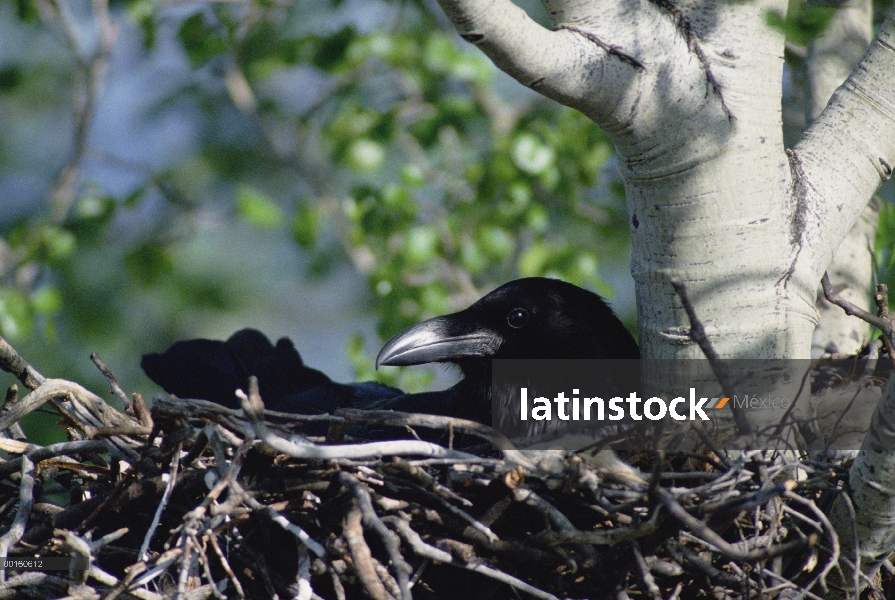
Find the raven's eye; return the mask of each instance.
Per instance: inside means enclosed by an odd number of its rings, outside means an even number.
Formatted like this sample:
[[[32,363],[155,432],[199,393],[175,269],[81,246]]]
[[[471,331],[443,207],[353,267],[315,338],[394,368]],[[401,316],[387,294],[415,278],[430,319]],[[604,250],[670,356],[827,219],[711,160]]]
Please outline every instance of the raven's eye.
[[[528,322],[529,316],[528,311],[522,308],[515,308],[507,315],[507,321],[510,326],[514,328],[521,328]]]

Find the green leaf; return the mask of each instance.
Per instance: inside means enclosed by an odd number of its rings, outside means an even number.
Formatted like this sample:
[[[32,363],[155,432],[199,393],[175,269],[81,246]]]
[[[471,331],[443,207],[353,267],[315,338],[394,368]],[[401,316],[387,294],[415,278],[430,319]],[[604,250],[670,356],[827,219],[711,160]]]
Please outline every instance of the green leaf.
[[[113,199],[109,197],[87,196],[79,199],[75,205],[73,215],[78,220],[87,220],[91,221],[105,219],[114,209],[115,203]]]
[[[320,209],[309,202],[301,202],[298,206],[297,212],[292,224],[292,232],[293,238],[299,246],[306,250],[310,250],[314,248],[319,237],[322,227],[322,214]]]
[[[551,257],[550,249],[542,243],[536,243],[529,247],[519,258],[518,267],[519,274],[523,277],[528,277],[543,276],[548,263]]]
[[[76,237],[72,232],[60,227],[52,226],[45,226],[41,232],[41,239],[44,258],[49,262],[54,262],[67,257],[73,252],[76,246]]]
[[[429,262],[434,258],[438,248],[439,238],[438,231],[434,226],[428,225],[419,225],[409,230],[406,234],[403,254],[407,262],[411,265],[423,265]]]
[[[539,233],[547,232],[550,223],[549,214],[546,208],[540,204],[535,204],[528,208],[525,216],[527,226],[533,231]]]
[[[147,191],[148,185],[141,185],[136,189],[125,197],[122,201],[122,205],[129,208],[136,206],[139,201]]]
[[[180,297],[182,304],[200,309],[219,311],[232,310],[237,300],[233,294],[228,292],[226,285],[212,276],[190,275],[178,274],[172,278],[173,287]]]
[[[224,36],[214,27],[206,23],[204,13],[200,12],[189,17],[182,23],[178,33],[178,38],[194,69],[202,66],[216,56],[223,54],[227,48],[227,43]]]
[[[385,158],[385,151],[382,145],[369,139],[362,138],[354,142],[349,148],[346,160],[349,167],[357,173],[366,174],[373,174],[379,170]]]
[[[62,308],[63,302],[62,295],[58,287],[51,285],[45,285],[35,290],[31,296],[31,305],[36,313],[45,314],[53,314],[58,312]]]
[[[311,63],[315,66],[325,71],[331,71],[336,69],[345,58],[350,45],[357,39],[357,34],[353,28],[346,26],[336,33],[329,36],[319,38],[317,48],[311,59]]]
[[[575,267],[582,278],[597,278],[598,260],[595,254],[588,252],[582,252],[577,255]]]
[[[836,8],[829,6],[819,6],[812,3],[791,1],[785,17],[777,10],[768,11],[765,16],[766,23],[771,27],[782,32],[790,42],[801,45],[807,45],[824,31],[830,20],[835,13]]]
[[[16,0],[16,14],[19,19],[30,24],[35,23],[38,17],[38,12],[35,4],[35,0]]]
[[[879,224],[874,242],[874,249],[876,253],[880,253],[886,250],[891,250],[895,244],[895,204],[888,202],[882,202],[878,220]]]
[[[281,207],[269,197],[261,192],[248,186],[240,186],[237,195],[237,205],[240,215],[249,223],[255,226],[268,229],[280,226],[283,222],[284,217]]]
[[[523,133],[515,138],[512,148],[512,156],[514,164],[521,170],[531,175],[537,175],[546,171],[555,162],[555,152],[553,148],[542,143],[533,135],[527,133]]]
[[[160,282],[163,278],[173,272],[174,266],[169,249],[154,241],[146,241],[127,252],[124,258],[124,264],[129,275],[142,285],[151,286]]]
[[[474,275],[480,274],[485,271],[489,264],[489,260],[481,250],[478,244],[470,240],[467,240],[462,243],[460,250],[460,260],[462,267]]]
[[[448,292],[444,285],[439,281],[435,281],[423,287],[420,297],[421,302],[421,306],[424,312],[431,315],[439,315],[447,312],[448,304]]]
[[[128,16],[132,23],[136,24],[141,29],[143,46],[147,50],[151,50],[154,48],[156,39],[156,13],[158,8],[153,0],[136,0],[128,4],[127,11]]]
[[[33,327],[33,315],[27,299],[17,290],[10,288],[1,288],[0,293],[0,333],[10,339],[22,339],[29,335]]]
[[[20,66],[15,64],[11,64],[0,67],[0,93],[8,93],[13,91],[24,81],[24,75]]]
[[[481,249],[491,258],[498,261],[503,261],[515,250],[515,239],[507,230],[496,226],[489,226],[482,229],[478,237]]]
[[[424,175],[418,166],[410,163],[401,166],[400,176],[402,181],[409,186],[418,187],[424,185],[426,182]]]

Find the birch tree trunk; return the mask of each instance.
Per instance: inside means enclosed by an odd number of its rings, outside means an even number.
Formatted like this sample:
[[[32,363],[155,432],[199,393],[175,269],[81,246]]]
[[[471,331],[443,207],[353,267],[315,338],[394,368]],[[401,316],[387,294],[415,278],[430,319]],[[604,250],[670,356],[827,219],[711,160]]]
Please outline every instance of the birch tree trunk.
[[[873,8],[871,0],[845,0],[837,9],[822,33],[811,43],[806,61],[808,86],[807,123],[812,122],[820,115],[834,91],[842,84],[860,60],[872,37],[872,22]],[[879,202],[873,198],[841,244],[827,270],[836,291],[843,298],[859,306],[866,307],[872,306],[871,286],[873,270],[873,242],[878,224]],[[848,316],[843,310],[827,302],[819,285],[816,298],[820,321],[813,335],[812,358],[831,353],[856,354],[870,333],[870,327],[861,320]]]
[[[830,518],[839,536],[844,577],[831,595],[835,598],[846,597],[865,587],[867,578],[853,577],[855,561],[860,562],[860,572],[868,578],[875,574],[883,561],[895,548],[895,490],[891,489],[895,481],[895,439],[889,423],[895,411],[895,388],[889,385],[873,417],[861,451],[850,471],[848,498],[840,496],[831,508]],[[872,3],[868,0],[851,0],[842,3],[821,35],[812,43],[807,60],[809,103],[807,107],[808,123],[820,116],[833,92],[848,76],[858,63],[871,38],[872,28]],[[873,198],[841,244],[827,270],[838,294],[858,306],[872,307],[871,286],[873,268],[872,246],[878,223],[879,203]],[[822,290],[818,290],[818,309],[820,320],[813,337],[812,356],[816,357],[828,352],[857,353],[870,330],[867,324],[824,300]]]
[[[508,0],[438,0],[461,35],[522,84],[585,114],[606,131],[616,147],[626,188],[632,239],[632,268],[638,304],[639,339],[643,358],[698,358],[702,352],[689,340],[689,321],[668,279],[675,276],[686,283],[693,306],[721,358],[809,358],[817,319],[817,284],[838,250],[849,271],[849,248],[862,245],[871,226],[854,228],[878,186],[890,177],[895,160],[895,18],[891,14],[852,71],[852,59],[845,57],[839,73],[821,61],[824,39],[814,47],[816,117],[793,149],[783,147],[781,107],[784,39],[782,33],[767,26],[767,11],[786,12],[786,1],[674,3],[670,0],[543,0],[554,29],[544,29]],[[864,453],[851,472],[851,498],[859,521],[857,543],[864,571],[870,574],[895,545],[895,456],[885,415],[895,396],[890,385],[864,446],[874,451]],[[867,36],[867,3],[855,2],[836,16],[846,31],[855,17],[854,56]],[[853,348],[843,341],[843,329],[826,320],[817,343]],[[841,540],[851,535],[853,520],[844,499],[835,517]],[[862,267],[853,289],[864,289],[868,267]],[[854,237],[839,250],[850,231]]]

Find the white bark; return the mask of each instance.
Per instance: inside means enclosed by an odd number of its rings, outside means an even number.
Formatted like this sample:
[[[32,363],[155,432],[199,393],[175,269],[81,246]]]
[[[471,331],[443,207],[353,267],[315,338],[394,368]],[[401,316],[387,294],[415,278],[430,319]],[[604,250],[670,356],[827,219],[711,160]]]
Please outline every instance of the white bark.
[[[845,80],[860,60],[872,37],[872,2],[868,0],[846,0],[838,8],[822,33],[810,45],[806,62],[808,89],[807,122],[811,122],[819,116],[833,93]],[[838,294],[848,301],[863,307],[872,306],[871,285],[873,266],[872,246],[878,223],[879,203],[872,200],[841,244],[827,270]],[[849,316],[839,308],[825,301],[822,291],[818,285],[817,300],[819,323],[813,334],[812,357],[816,358],[826,353],[856,354],[871,332],[869,326],[861,320]]]
[[[683,280],[708,336],[720,356],[748,358],[809,358],[817,314],[815,303],[818,282],[880,183],[890,178],[895,160],[895,16],[889,17],[858,63],[791,152],[783,147],[781,109],[783,36],[766,25],[766,10],[785,11],[786,1],[672,3],[668,0],[543,0],[555,30],[544,30],[508,0],[438,0],[462,36],[482,49],[497,65],[525,85],[586,114],[605,130],[616,145],[626,186],[632,233],[632,272],[636,285],[640,342],[644,358],[685,358],[702,356],[689,339],[689,321],[668,280],[673,276]],[[892,548],[895,538],[895,454],[885,416],[876,417],[864,452],[851,472],[851,490],[858,517],[858,540],[863,568],[869,573]],[[840,505],[835,521],[845,544],[851,524]],[[819,102],[831,92],[822,83],[819,71],[814,98]],[[826,52],[822,39],[813,52]],[[846,75],[829,70],[832,80]],[[847,14],[837,26],[848,27]],[[885,395],[895,405],[894,391]]]
[[[702,354],[688,339],[689,322],[668,281],[672,275],[684,280],[713,345],[722,357],[808,357],[817,316],[814,306],[817,283],[839,244],[895,160],[895,55],[892,51],[893,22],[886,23],[857,70],[789,156],[784,150],[781,129],[782,34],[766,26],[766,10],[785,10],[785,2],[673,4],[663,0],[629,2],[544,0],[556,30],[542,29],[507,0],[439,0],[458,30],[522,83],[591,117],[615,142],[621,161],[632,225],[632,272],[636,285],[641,349],[646,358],[697,357]]]
[[[855,541],[857,537],[861,570],[868,578],[874,575],[882,563],[895,549],[895,378],[890,378],[872,418],[870,428],[865,437],[862,448],[849,473],[849,494],[852,507],[840,496],[830,510],[830,519],[836,528],[840,543],[842,558],[855,563]],[[839,582],[847,590],[854,591],[852,567],[842,560],[842,568],[846,576],[845,581]],[[858,578],[858,589],[866,587],[866,578]]]
[[[889,385],[877,406],[862,448],[849,473],[848,501],[842,497],[837,498],[830,512],[830,519],[836,529],[841,548],[841,566],[846,578],[838,583],[851,594],[856,588],[853,567],[857,557],[861,571],[868,578],[874,575],[883,561],[895,548],[895,437],[888,424],[895,413],[895,387]],[[872,4],[867,0],[854,0],[840,7],[824,32],[813,44],[809,54],[808,69],[810,99],[808,109],[809,120],[817,117],[826,105],[826,101],[857,64],[872,34]],[[871,201],[839,247],[828,271],[838,294],[855,304],[872,310],[870,287],[873,266],[872,245],[878,223],[879,202]],[[823,292],[818,291],[819,324],[814,333],[812,355],[818,356],[828,351],[856,353],[870,330],[866,324],[823,300]],[[862,590],[867,579],[858,578],[856,587]]]
[[[809,272],[820,273],[825,270],[836,250],[879,185],[890,177],[895,160],[895,52],[895,16],[889,16],[856,68],[842,86],[835,92],[826,108],[805,134],[795,149],[807,183],[804,195],[806,240],[810,251],[803,259]]]
[[[874,266],[872,248],[878,225],[880,202],[874,198],[865,208],[860,217],[841,244],[827,270],[835,291],[843,298],[862,308],[873,311],[872,286]],[[857,354],[871,334],[871,327],[862,320],[848,315],[839,307],[833,305],[825,300],[822,289],[818,288],[817,305],[819,321],[812,338],[811,358],[818,358],[827,353]]]

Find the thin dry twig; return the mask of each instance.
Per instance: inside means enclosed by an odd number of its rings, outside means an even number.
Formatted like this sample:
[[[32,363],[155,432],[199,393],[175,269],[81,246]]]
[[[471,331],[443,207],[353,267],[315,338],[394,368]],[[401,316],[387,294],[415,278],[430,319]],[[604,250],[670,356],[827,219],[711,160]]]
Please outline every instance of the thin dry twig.
[[[689,298],[685,284],[680,279],[673,277],[669,280],[679,297],[688,317],[690,324],[689,337],[697,343],[710,364],[714,373],[720,384],[725,395],[730,398],[734,398],[734,388],[728,370],[715,350],[707,336],[703,324],[699,319]],[[749,435],[751,427],[744,413],[733,403],[729,403],[739,435]]]
[[[884,333],[884,339],[890,359],[895,363],[895,325],[888,313],[887,286],[878,283],[875,298],[878,309],[878,314],[874,315],[843,298],[838,294],[834,292],[832,284],[826,271],[821,280],[822,287],[826,300],[844,310],[847,314],[861,319],[880,330]]]
[[[111,371],[105,364],[96,352],[90,354],[90,358],[105,377],[106,377],[110,384],[112,393],[117,397],[126,408],[130,408],[132,401],[123,390],[118,383],[117,379]]]

